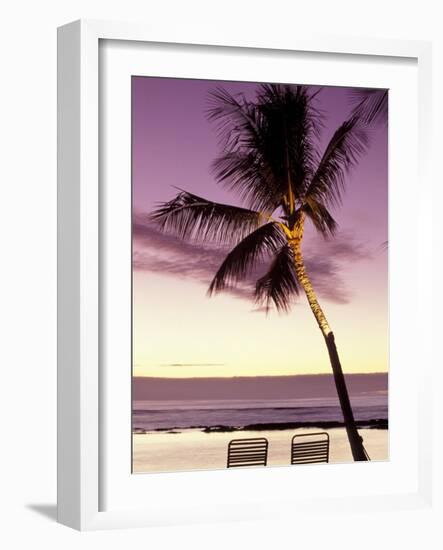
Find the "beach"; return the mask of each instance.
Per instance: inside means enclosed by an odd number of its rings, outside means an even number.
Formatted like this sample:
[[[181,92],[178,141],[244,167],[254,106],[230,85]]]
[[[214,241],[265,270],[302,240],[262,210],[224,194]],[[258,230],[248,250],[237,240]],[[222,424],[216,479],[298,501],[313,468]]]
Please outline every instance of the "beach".
[[[272,430],[225,432],[214,432],[206,433],[199,429],[186,429],[177,433],[170,432],[134,433],[133,438],[133,473],[184,471],[194,470],[221,469],[226,468],[227,448],[229,441],[235,438],[266,437],[269,443],[268,466],[284,466],[290,464],[290,444],[292,436],[296,434],[328,431],[330,438],[330,463],[352,462],[352,455],[344,428],[334,428],[326,430],[321,430],[317,428],[304,429]],[[363,437],[366,450],[373,461],[389,460],[389,431],[385,429],[360,429],[359,433]]]
[[[353,462],[332,375],[297,376],[214,379],[134,379],[134,393],[132,427],[133,433],[133,473],[184,471],[226,468],[228,442],[234,439],[265,437],[268,441],[268,466],[280,466],[289,465],[291,440],[294,435],[328,431],[330,438],[330,462]],[[384,373],[346,376],[358,430],[371,460],[388,460],[388,376]]]

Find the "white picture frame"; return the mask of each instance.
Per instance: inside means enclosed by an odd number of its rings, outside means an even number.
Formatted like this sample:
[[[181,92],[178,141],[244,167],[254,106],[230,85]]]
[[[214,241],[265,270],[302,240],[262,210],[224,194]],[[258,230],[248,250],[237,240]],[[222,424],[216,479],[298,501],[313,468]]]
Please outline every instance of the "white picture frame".
[[[215,499],[209,508],[206,503],[192,505],[182,498],[174,507],[164,499],[158,506],[133,506],[129,501],[131,493],[109,509],[103,509],[102,484],[107,481],[103,453],[108,449],[103,429],[108,387],[103,389],[103,368],[99,349],[103,292],[99,283],[103,264],[100,232],[107,226],[100,225],[100,212],[103,207],[99,173],[100,143],[99,112],[100,41],[124,41],[128,44],[174,44],[178,47],[192,44],[201,48],[228,48],[231,56],[237,52],[268,51],[283,57],[291,52],[303,52],[315,55],[330,54],[334,56],[390,58],[393,62],[411,58],[417,67],[418,95],[418,135],[417,160],[420,189],[432,192],[429,173],[431,46],[425,42],[313,36],[300,34],[295,37],[245,38],[221,34],[208,40],[203,31],[199,36],[187,36],[186,30],[170,36],[145,25],[95,21],[78,21],[60,28],[58,35],[58,181],[59,185],[58,206],[59,231],[58,252],[58,522],[82,530],[257,518],[275,516],[283,517],[296,507],[306,513],[334,508],[342,514],[357,505],[363,511],[430,508],[432,495],[431,408],[431,364],[430,334],[424,329],[417,332],[416,341],[411,343],[413,350],[421,349],[422,366],[411,388],[418,402],[412,425],[417,427],[416,443],[417,453],[409,467],[415,471],[411,486],[384,493],[354,493],[352,488],[362,474],[357,464],[348,482],[348,490],[341,494],[330,492],[327,499],[322,494],[301,500],[282,492],[262,496],[251,492],[248,499],[232,503],[225,494]],[[176,475],[158,474],[142,482],[149,487],[151,504],[169,482],[168,490],[181,483]],[[269,490],[277,484],[284,485],[289,471],[279,467],[259,473],[261,487]],[[429,285],[416,285],[417,322],[430,316]],[[415,284],[427,277],[432,251],[430,246],[423,245],[415,254],[421,269],[411,281]],[[200,486],[225,482],[217,472],[199,472]],[[425,236],[430,230],[429,220],[418,207],[418,219],[411,223]],[[232,479],[250,488],[256,472],[235,472]],[[346,478],[338,465],[335,474],[337,482]],[[186,484],[187,474],[179,474]],[[409,350],[410,362],[415,355]]]

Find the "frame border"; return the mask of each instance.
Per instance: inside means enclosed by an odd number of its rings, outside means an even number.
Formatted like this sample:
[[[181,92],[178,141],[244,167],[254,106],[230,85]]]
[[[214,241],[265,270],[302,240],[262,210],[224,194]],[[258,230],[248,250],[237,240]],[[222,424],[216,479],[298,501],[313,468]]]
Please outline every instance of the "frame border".
[[[150,518],[144,510],[99,511],[100,416],[99,301],[99,164],[99,40],[104,39],[244,48],[305,51],[309,52],[414,58],[418,63],[419,99],[419,178],[421,187],[430,190],[431,112],[431,83],[432,51],[431,42],[299,34],[296,38],[262,36],[257,31],[255,38],[227,35],[220,30],[208,36],[202,29],[197,36],[183,28],[170,34],[159,31],[157,25],[89,20],[79,20],[58,28],[58,106],[57,178],[58,182],[58,310],[57,451],[57,480],[58,522],[79,530],[170,525],[170,521]],[[419,487],[415,494],[377,497],[363,497],[341,500],[341,510],[353,510],[358,505],[362,511],[408,509],[432,505],[432,402],[430,398],[431,372],[428,368],[420,380],[419,393]],[[424,246],[419,253],[423,260],[432,257],[432,244]],[[421,229],[424,236],[432,234],[432,223],[431,219]],[[432,336],[429,332],[425,355],[430,354]],[[429,287],[423,290],[429,304],[432,291]],[[307,505],[308,509],[319,505],[314,502]]]

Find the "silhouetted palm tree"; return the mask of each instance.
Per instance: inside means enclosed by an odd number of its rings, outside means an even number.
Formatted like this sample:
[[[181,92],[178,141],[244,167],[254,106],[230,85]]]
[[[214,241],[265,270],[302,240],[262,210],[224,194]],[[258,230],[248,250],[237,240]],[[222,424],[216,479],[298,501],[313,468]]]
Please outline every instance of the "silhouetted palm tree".
[[[353,89],[350,94],[351,103],[354,105],[353,114],[359,118],[362,122],[369,125],[381,123],[386,125],[388,120],[388,89],[370,89],[362,88],[360,89]]]
[[[332,330],[318,300],[305,266],[301,246],[306,221],[311,222],[317,231],[324,236],[334,235],[337,225],[329,208],[339,205],[347,171],[357,163],[358,157],[367,149],[368,139],[356,115],[345,121],[337,129],[322,154],[319,150],[319,137],[324,115],[315,107],[314,95],[307,87],[284,85],[260,85],[255,102],[242,95],[231,95],[221,87],[210,93],[208,118],[216,124],[223,150],[213,164],[216,180],[239,194],[246,208],[216,203],[182,190],[171,201],[160,204],[150,217],[165,231],[172,232],[184,239],[199,239],[234,245],[219,268],[209,287],[209,295],[230,287],[246,277],[257,264],[273,257],[268,270],[255,284],[255,300],[268,308],[274,304],[279,311],[288,311],[294,298],[303,289],[326,343],[347,432],[354,460],[364,460],[368,458],[357,430]]]

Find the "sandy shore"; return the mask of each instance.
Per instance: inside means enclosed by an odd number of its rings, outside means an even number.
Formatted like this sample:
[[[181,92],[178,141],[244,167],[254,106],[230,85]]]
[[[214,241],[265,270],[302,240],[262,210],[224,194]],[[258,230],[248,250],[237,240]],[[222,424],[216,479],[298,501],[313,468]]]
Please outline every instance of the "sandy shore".
[[[204,433],[199,430],[185,430],[180,433],[157,433],[133,434],[133,473],[171,471],[183,471],[207,469],[218,469],[226,467],[227,446],[230,440],[236,438],[259,437],[267,437],[269,444],[268,466],[275,466],[289,465],[290,461],[290,445],[291,437],[297,433],[308,433],[322,430],[315,429],[298,429],[270,431],[243,431],[235,433]],[[384,429],[362,429],[358,431],[363,438],[366,450],[372,460],[387,460],[389,456],[389,431]],[[335,463],[352,462],[352,456],[344,428],[334,428],[326,430],[330,435],[330,461]]]

